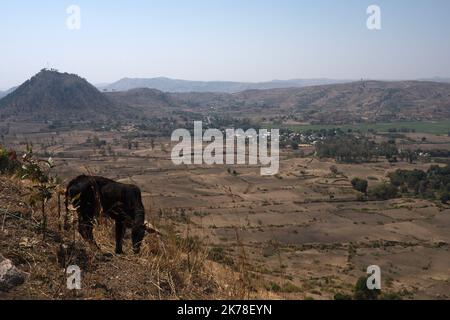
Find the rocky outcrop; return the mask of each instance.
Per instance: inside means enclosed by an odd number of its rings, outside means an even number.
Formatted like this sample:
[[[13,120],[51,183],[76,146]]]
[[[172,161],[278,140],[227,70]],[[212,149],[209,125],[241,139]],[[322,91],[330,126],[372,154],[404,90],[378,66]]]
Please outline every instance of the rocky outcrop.
[[[0,292],[6,292],[24,283],[25,278],[23,273],[14,266],[11,260],[4,258],[0,253]]]

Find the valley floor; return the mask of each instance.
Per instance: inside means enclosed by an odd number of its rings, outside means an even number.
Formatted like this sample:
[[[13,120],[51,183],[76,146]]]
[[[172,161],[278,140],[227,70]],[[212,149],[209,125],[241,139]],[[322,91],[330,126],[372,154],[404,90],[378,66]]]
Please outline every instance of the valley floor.
[[[367,266],[378,265],[382,269],[382,292],[395,293],[406,299],[450,299],[450,206],[425,200],[402,198],[386,201],[357,201],[358,193],[353,190],[350,181],[355,177],[367,178],[371,186],[379,184],[386,180],[386,174],[397,169],[427,169],[431,163],[410,164],[402,162],[391,164],[385,161],[353,165],[337,164],[331,160],[320,160],[309,157],[300,158],[283,152],[279,175],[271,177],[261,177],[257,167],[240,166],[236,167],[217,166],[177,167],[170,160],[170,144],[164,140],[158,140],[153,148],[146,140],[141,140],[137,149],[129,150],[119,144],[114,149],[114,155],[102,155],[94,148],[83,144],[91,132],[79,132],[56,136],[56,144],[45,149],[56,155],[57,171],[67,181],[78,174],[87,173],[106,176],[127,183],[134,183],[141,187],[148,218],[153,224],[173,227],[180,236],[191,239],[209,250],[208,260],[214,260],[217,267],[224,268],[238,277],[245,287],[247,297],[278,299],[332,299],[336,293],[351,294],[357,279],[365,275]],[[105,134],[99,137],[112,143],[114,137]],[[121,268],[114,259],[105,263]],[[43,135],[37,138],[44,142],[50,137]],[[332,173],[329,168],[334,165],[339,173]]]

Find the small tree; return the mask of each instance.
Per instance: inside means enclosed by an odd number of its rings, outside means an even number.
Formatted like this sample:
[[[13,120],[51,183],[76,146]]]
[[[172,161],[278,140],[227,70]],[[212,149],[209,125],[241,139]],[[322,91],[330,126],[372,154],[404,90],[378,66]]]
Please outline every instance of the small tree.
[[[41,205],[43,238],[46,239],[47,217],[45,207],[47,203],[51,198],[58,185],[57,178],[51,176],[51,171],[54,166],[53,160],[50,158],[46,160],[35,159],[31,146],[27,145],[27,152],[23,155],[22,160],[23,164],[20,173],[22,180],[27,179],[35,183],[31,188],[32,194],[30,198],[30,203],[33,205],[40,203]]]
[[[367,194],[368,185],[368,181],[364,179],[358,178],[354,178],[351,182],[354,189],[362,193]]]

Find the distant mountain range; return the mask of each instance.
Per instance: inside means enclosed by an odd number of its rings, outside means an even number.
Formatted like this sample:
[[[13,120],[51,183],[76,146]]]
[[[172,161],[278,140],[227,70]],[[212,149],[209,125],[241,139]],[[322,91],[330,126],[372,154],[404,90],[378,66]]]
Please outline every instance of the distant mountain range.
[[[249,90],[263,90],[289,88],[300,88],[312,86],[335,84],[339,84],[355,82],[357,80],[340,80],[323,78],[309,79],[275,80],[264,82],[244,82],[222,81],[196,81],[173,79],[165,77],[159,77],[155,78],[124,78],[116,82],[110,84],[106,83],[101,83],[94,85],[100,90],[104,92],[123,92],[134,89],[146,88],[159,90],[164,92],[177,93],[199,92],[236,93]],[[450,78],[435,77],[433,78],[425,78],[419,79],[416,81],[423,81],[445,83],[450,83]],[[17,86],[5,91],[0,91],[0,99],[13,91],[19,87]]]
[[[251,90],[264,90],[288,88],[299,88],[324,85],[350,83],[356,80],[340,80],[323,78],[309,79],[276,80],[265,82],[243,82],[221,81],[196,81],[173,79],[162,77],[156,78],[124,78],[116,82],[107,85],[103,84],[97,85],[99,89],[105,92],[126,91],[133,89],[146,88],[159,90],[164,92],[177,93],[199,92],[232,93],[236,93]],[[436,77],[432,78],[423,78],[416,81],[423,81],[445,83],[450,83],[450,78],[445,78]]]
[[[450,78],[435,77],[433,78],[429,78],[419,79],[419,81],[428,81],[435,82],[446,83],[450,83]]]
[[[43,70],[0,100],[0,120],[10,119],[15,120],[31,119],[36,120],[82,120],[93,121],[97,120],[154,118],[159,116],[170,117],[177,115],[185,116],[190,114],[207,115],[217,114],[226,117],[254,117],[258,118],[292,120],[304,122],[337,124],[368,121],[429,120],[450,119],[450,83],[426,81],[363,81],[302,87],[296,87],[265,89],[250,89],[234,93],[220,92],[164,92],[156,89],[142,88],[132,89],[127,91],[101,92],[84,79],[76,75],[48,70]],[[284,86],[287,82],[281,81],[279,86]]]
[[[99,89],[107,92],[118,91],[126,91],[139,88],[145,88],[156,89],[165,92],[173,92],[177,93],[184,92],[213,92],[234,93],[256,89],[261,90],[292,87],[303,87],[317,85],[333,84],[351,82],[348,80],[319,79],[304,79],[282,80],[275,80],[267,82],[250,83],[242,82],[218,81],[194,81],[173,79],[162,77],[156,78],[124,78],[116,82],[106,86],[99,86]]]

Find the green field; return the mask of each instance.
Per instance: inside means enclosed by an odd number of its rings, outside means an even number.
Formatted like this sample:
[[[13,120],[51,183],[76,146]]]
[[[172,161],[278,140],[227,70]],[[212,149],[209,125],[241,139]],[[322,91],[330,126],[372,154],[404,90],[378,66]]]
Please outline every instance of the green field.
[[[424,122],[426,121],[408,122],[375,123],[371,124],[372,123],[351,124],[347,125],[287,125],[282,128],[289,128],[293,130],[303,132],[309,130],[316,130],[327,129],[340,128],[344,130],[350,129],[363,131],[374,130],[378,132],[387,132],[391,129],[395,129],[399,130],[403,128],[414,130],[418,133],[444,134],[448,134],[450,131],[450,120],[444,120],[446,121]]]

